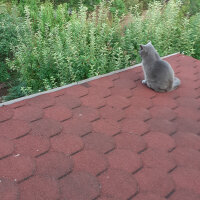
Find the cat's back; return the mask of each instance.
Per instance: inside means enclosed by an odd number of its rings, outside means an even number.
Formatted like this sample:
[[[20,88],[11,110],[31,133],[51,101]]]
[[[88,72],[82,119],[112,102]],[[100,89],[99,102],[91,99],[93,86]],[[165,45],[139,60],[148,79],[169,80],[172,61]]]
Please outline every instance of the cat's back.
[[[165,61],[160,59],[160,60],[155,61],[153,64],[152,69],[152,73],[155,74],[159,75],[163,75],[167,76],[165,75],[173,76],[173,72],[174,73],[172,68],[170,64],[169,63]]]

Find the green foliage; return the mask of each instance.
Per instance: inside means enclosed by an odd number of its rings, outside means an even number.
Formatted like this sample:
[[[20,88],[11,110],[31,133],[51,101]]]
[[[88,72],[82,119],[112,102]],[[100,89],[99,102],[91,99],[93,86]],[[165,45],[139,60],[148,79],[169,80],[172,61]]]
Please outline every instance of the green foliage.
[[[197,14],[191,17],[190,20],[190,40],[194,41],[194,47],[193,45],[194,52],[193,56],[198,59],[200,59],[200,13],[197,13]]]
[[[10,87],[8,91],[8,95],[3,97],[3,101],[7,101],[18,98],[25,96],[26,94],[23,93],[21,87],[22,89],[23,85],[24,84],[16,83],[15,82],[16,86]]]
[[[190,0],[190,14],[193,15],[199,12],[200,12],[200,1],[198,0]]]
[[[122,16],[123,13],[124,15],[126,11],[126,7],[125,4],[123,0],[113,0],[111,4],[111,5],[110,9],[111,13],[116,14],[116,12],[118,16]]]
[[[38,13],[39,18],[34,18],[29,7],[25,6],[25,22],[19,27],[17,27],[17,37],[19,44],[13,49],[14,59],[10,59],[8,62],[9,68],[19,74],[19,82],[25,85],[21,88],[21,92],[26,95],[35,92],[41,91],[60,86],[96,75],[106,73],[121,68],[129,66],[130,62],[129,57],[122,48],[122,42],[120,34],[120,19],[116,16],[112,23],[108,22],[109,8],[106,8],[104,3],[99,5],[98,12],[94,11],[88,17],[87,12],[87,8],[82,6],[79,12],[73,12],[69,20],[66,9],[67,5],[65,4],[60,5],[54,10],[51,3],[45,4],[40,6]],[[57,23],[51,18],[59,19]]]
[[[139,44],[144,44],[151,40],[161,56],[167,55],[176,52],[180,52],[200,59],[200,28],[200,17],[199,13],[190,18],[186,16],[181,15],[182,10],[181,1],[177,0],[172,0],[167,4],[163,4],[155,1],[149,5],[149,9],[145,12],[141,12],[141,4],[135,6],[133,4],[129,14],[123,20],[123,14],[128,11],[125,6],[126,3],[134,3],[126,0],[124,5],[121,0],[115,1],[108,3],[103,1],[97,6],[95,10],[89,12],[87,7],[81,5],[77,12],[75,8],[70,14],[69,12],[70,4],[65,3],[55,6],[51,3],[37,3],[39,0],[31,6],[24,0],[25,4],[21,7],[11,7],[11,10],[15,10],[15,16],[10,10],[0,17],[0,23],[4,22],[4,26],[0,26],[0,31],[4,30],[3,34],[0,33],[0,37],[4,39],[0,46],[4,56],[1,61],[5,66],[1,69],[6,70],[8,75],[12,72],[15,76],[10,90],[10,94],[6,97],[6,100],[61,86],[97,75],[103,74],[108,72],[127,67],[137,62],[140,62],[140,57],[138,53]],[[116,8],[111,15],[109,10]],[[123,22],[128,18],[128,23]],[[121,14],[118,10],[124,10]]]
[[[176,52],[180,52],[189,55],[194,55],[194,46],[197,42],[197,37],[193,37],[194,33],[195,32],[191,30],[195,27],[190,26],[190,20],[186,17],[182,18],[181,19],[179,15],[181,7],[181,1],[175,1],[171,0],[165,7],[159,2],[155,2],[149,5],[149,8],[145,14],[146,15],[140,15],[137,6],[134,10],[132,16],[133,23],[127,28],[125,38],[126,36],[126,48],[129,52],[133,52],[132,58],[134,58],[139,62],[140,59],[138,55],[137,51],[135,51],[140,44],[144,44],[151,40],[155,47],[162,56]],[[199,27],[200,21],[196,20],[194,24]]]
[[[180,16],[183,17],[187,15],[191,15],[189,16],[195,15],[195,14],[200,12],[200,1],[198,0],[181,0],[182,2],[182,4],[180,12]]]
[[[95,10],[94,9],[95,5],[97,5],[102,1],[100,0],[3,0],[1,1],[7,2],[11,2],[12,4],[16,4],[20,10],[20,13],[23,14],[24,14],[24,7],[27,6],[31,7],[31,9],[35,10],[39,7],[37,6],[40,5],[44,3],[53,3],[51,4],[55,7],[61,4],[67,3],[71,9],[77,9],[79,8],[81,4],[87,7],[89,11]]]
[[[10,14],[8,13],[6,8],[3,9],[1,9],[0,18],[0,83],[9,81],[10,77],[10,74],[9,69],[6,63],[6,58],[11,58],[12,56],[11,47],[17,44],[16,29],[16,24],[18,24],[20,23],[20,19],[16,18],[16,12],[15,8],[12,9]],[[2,8],[3,8],[3,4],[1,4],[1,8]]]
[[[68,3],[70,7],[75,8],[77,8],[78,9],[80,5],[80,3],[81,3],[88,8],[89,11],[93,11],[96,4],[97,5],[102,1],[100,0],[81,0],[83,1],[77,0],[71,0],[67,1],[64,1]]]

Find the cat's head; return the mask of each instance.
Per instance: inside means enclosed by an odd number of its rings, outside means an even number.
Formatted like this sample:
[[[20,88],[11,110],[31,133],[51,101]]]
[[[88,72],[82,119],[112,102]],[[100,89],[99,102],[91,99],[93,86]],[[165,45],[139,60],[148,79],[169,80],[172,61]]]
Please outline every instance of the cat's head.
[[[145,45],[140,45],[140,48],[139,53],[142,59],[144,59],[146,57],[153,57],[158,56],[158,54],[151,42],[151,41],[149,42]]]

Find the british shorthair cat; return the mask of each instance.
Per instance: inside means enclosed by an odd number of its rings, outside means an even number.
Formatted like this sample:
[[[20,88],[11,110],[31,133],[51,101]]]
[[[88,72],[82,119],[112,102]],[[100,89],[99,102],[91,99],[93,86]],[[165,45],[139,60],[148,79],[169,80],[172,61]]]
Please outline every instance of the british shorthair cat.
[[[175,89],[179,86],[181,82],[178,78],[174,76],[174,72],[170,64],[167,62],[161,59],[159,55],[153,45],[152,45],[150,41],[148,44],[144,45],[140,45],[140,50],[139,52],[142,59],[142,66],[144,74],[144,80],[141,82],[157,92],[166,92],[171,91]]]

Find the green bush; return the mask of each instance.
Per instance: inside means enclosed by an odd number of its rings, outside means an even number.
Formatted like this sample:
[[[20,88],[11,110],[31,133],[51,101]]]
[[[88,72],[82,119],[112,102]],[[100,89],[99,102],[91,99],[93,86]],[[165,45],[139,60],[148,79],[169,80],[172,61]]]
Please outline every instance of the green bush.
[[[81,4],[87,7],[89,11],[95,10],[94,9],[95,5],[97,5],[102,1],[100,0],[3,0],[1,1],[8,2],[9,2],[13,4],[16,4],[20,10],[20,13],[23,14],[24,14],[24,8],[25,6],[29,6],[33,9],[37,9],[38,7],[38,5],[40,5],[44,3],[53,3],[51,4],[55,7],[61,4],[67,3],[71,9],[77,9],[79,8]]]
[[[190,6],[191,4],[190,9],[190,14],[193,15],[199,12],[200,12],[200,1],[198,0],[190,0]]]
[[[16,24],[14,37],[17,42],[10,45],[9,49],[12,49],[8,56],[5,54],[3,63],[7,57],[6,67],[16,76],[14,81],[7,100],[64,85],[94,76],[130,66],[130,65],[141,61],[138,52],[139,44],[144,44],[151,40],[161,56],[167,55],[176,52],[180,52],[200,59],[199,37],[200,16],[197,14],[190,19],[186,16],[181,16],[181,1],[176,0],[172,0],[167,4],[163,4],[155,1],[149,5],[149,9],[141,14],[140,5],[136,5],[129,14],[129,22],[126,26],[122,28],[122,24],[123,18],[119,16],[119,12],[114,12],[111,18],[110,12],[110,8],[106,2],[101,2],[94,11],[88,13],[88,8],[81,5],[79,11],[74,10],[69,15],[69,5],[65,3],[54,7],[53,3],[43,3],[34,7],[24,6],[24,12],[18,11],[16,16],[9,15],[11,21],[15,20]]]
[[[0,11],[0,83],[2,82],[6,82],[10,80],[10,75],[11,77],[10,71],[6,62],[7,57],[8,58],[12,58],[13,55],[11,51],[12,46],[14,46],[18,43],[17,39],[16,24],[18,24],[20,23],[20,19],[18,18],[16,18],[16,10],[14,7],[11,11],[11,13],[7,13],[7,10],[5,5],[4,7],[2,3],[0,6],[0,8],[3,8]]]
[[[106,8],[103,2],[98,9],[98,12],[94,11],[87,17],[87,7],[81,7],[79,12],[73,12],[69,20],[67,15],[66,4],[59,5],[56,9],[53,10],[52,3],[41,5],[38,14],[38,19],[36,20],[31,17],[31,11],[29,7],[25,7],[25,22],[19,27],[17,27],[17,36],[19,43],[14,50],[14,59],[10,59],[8,63],[11,70],[16,71],[19,75],[19,82],[24,85],[21,89],[22,93],[27,95],[36,92],[41,91],[60,86],[96,75],[106,73],[117,69],[126,67],[130,65],[129,55],[126,55],[122,48],[120,30],[120,19],[116,16],[112,23],[108,22],[109,8]],[[57,23],[54,23],[55,19],[59,19]]]
[[[197,14],[191,17],[190,20],[190,29],[191,31],[190,36],[190,40],[194,42],[193,51],[194,51],[193,56],[194,57],[198,59],[200,59],[200,30],[199,32],[200,28],[200,13],[197,13]]]
[[[125,4],[123,0],[113,0],[111,4],[111,5],[110,9],[111,13],[116,14],[119,16],[121,16],[126,13],[127,9],[126,11],[126,7]]]
[[[189,55],[194,56],[195,52],[194,51],[194,45],[197,41],[197,37],[193,37],[195,33],[194,28],[190,26],[190,20],[186,17],[182,17],[181,19],[179,15],[181,7],[181,1],[175,1],[171,0],[168,4],[163,6],[160,2],[155,2],[149,5],[149,8],[145,14],[140,15],[137,7],[133,10],[132,19],[133,23],[126,29],[125,40],[126,44],[126,48],[129,52],[133,52],[132,58],[137,60],[139,63],[140,59],[136,50],[140,43],[141,44],[147,43],[150,39],[158,51],[161,56],[162,56],[176,52],[180,52]],[[196,20],[195,23],[196,27],[200,25],[200,21]]]

